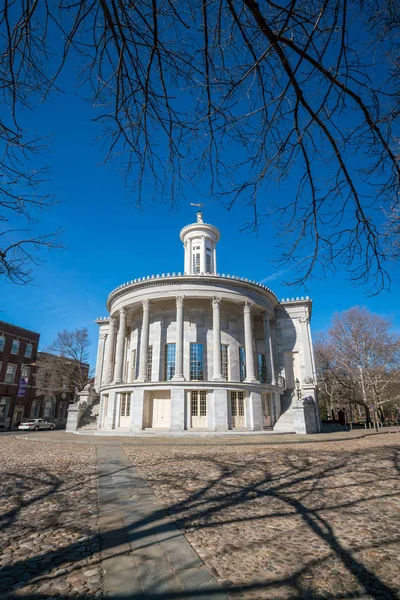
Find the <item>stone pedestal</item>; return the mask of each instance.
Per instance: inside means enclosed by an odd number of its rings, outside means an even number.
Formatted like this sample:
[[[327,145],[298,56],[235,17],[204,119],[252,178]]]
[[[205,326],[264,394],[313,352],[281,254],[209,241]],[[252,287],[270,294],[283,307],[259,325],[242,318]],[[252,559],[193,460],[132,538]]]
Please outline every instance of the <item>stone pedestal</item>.
[[[263,429],[263,417],[261,395],[259,392],[252,391],[248,400],[248,408],[247,417],[248,429],[255,431],[259,431]]]
[[[78,402],[69,406],[66,427],[66,432],[72,432],[76,431],[79,427],[80,421],[83,414],[87,408],[93,404],[94,400],[98,398],[98,395],[92,388],[78,393]]]
[[[293,418],[295,433],[300,434],[314,434],[319,432],[320,430],[314,399],[310,396],[303,399],[300,404],[293,406]]]
[[[66,427],[66,432],[75,432],[78,428],[78,426],[80,418],[80,413],[78,404],[72,404],[68,407],[68,411]]]
[[[212,429],[215,431],[228,431],[228,391],[224,389],[214,389],[213,396],[213,420]]]
[[[171,403],[170,426],[170,431],[183,431],[185,428],[185,390],[182,388],[171,388]]]
[[[143,430],[143,418],[144,410],[143,412],[144,404],[144,392],[143,388],[139,388],[134,390],[132,394],[131,401],[131,423],[130,430],[133,432],[138,432]]]

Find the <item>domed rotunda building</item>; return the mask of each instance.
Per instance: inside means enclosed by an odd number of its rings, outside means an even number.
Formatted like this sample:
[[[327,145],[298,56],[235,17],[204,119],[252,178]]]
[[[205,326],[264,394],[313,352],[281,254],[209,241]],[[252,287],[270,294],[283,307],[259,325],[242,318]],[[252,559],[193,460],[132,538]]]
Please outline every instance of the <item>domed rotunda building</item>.
[[[99,338],[94,390],[83,390],[77,406],[71,408],[67,430],[82,432],[92,429],[97,433],[137,434],[141,432],[223,432],[272,430],[282,432],[312,433],[321,430],[316,398],[315,368],[310,330],[311,300],[307,297],[279,301],[269,288],[259,283],[217,271],[217,247],[221,234],[216,227],[204,222],[202,212],[197,212],[197,222],[183,228],[179,234],[184,247],[184,272],[148,276],[130,281],[113,290],[107,300],[108,317],[98,319]]]

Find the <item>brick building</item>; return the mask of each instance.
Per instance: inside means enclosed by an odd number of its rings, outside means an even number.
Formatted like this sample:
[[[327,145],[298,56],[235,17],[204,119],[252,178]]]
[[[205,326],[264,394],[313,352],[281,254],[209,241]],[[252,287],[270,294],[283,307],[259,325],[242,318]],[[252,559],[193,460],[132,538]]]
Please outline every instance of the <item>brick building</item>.
[[[70,361],[64,357],[54,356],[38,350],[40,334],[0,320],[0,429],[15,429],[19,423],[29,418],[43,418],[52,422],[61,427],[66,423],[68,405],[74,401],[75,389],[68,376],[71,372]],[[49,378],[49,373],[41,372],[40,364],[46,363],[45,358],[53,358],[53,369],[56,373]],[[60,371],[66,374],[60,378],[60,385],[54,385],[54,381]],[[80,367],[88,375],[89,365],[83,363]],[[49,379],[53,382],[49,386]]]
[[[32,400],[35,394],[34,379],[34,370],[38,349],[40,334],[5,322],[0,321],[0,428],[11,428],[16,426],[21,420],[29,415]]]

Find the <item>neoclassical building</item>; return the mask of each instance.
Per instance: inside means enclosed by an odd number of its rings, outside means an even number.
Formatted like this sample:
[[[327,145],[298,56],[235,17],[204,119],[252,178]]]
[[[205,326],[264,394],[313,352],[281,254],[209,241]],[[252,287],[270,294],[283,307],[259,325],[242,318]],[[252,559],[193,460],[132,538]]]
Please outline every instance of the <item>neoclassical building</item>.
[[[197,212],[197,222],[183,228],[179,234],[184,248],[184,272],[148,276],[127,282],[111,292],[106,304],[110,316],[98,319],[99,337],[94,393],[84,414],[75,415],[76,424],[70,424],[70,431],[91,423],[90,427],[100,433],[132,433],[163,430],[174,432],[196,432],[260,431],[264,429],[282,432],[318,432],[320,427],[316,398],[315,370],[310,330],[311,300],[307,297],[280,301],[268,287],[247,279],[219,273],[217,269],[217,244],[221,235],[217,227],[203,222],[202,212]],[[87,404],[87,392],[81,396]],[[90,413],[93,419],[85,418]]]

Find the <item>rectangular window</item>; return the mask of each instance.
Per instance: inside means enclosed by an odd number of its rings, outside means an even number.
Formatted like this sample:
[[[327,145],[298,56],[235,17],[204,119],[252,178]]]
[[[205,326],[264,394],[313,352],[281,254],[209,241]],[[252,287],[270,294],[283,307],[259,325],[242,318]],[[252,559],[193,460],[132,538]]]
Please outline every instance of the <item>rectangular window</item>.
[[[194,253],[193,256],[193,273],[195,274],[199,274],[200,272],[200,254],[198,253]]]
[[[212,258],[211,251],[207,250],[206,257],[206,272],[208,273],[212,273]]]
[[[8,363],[5,376],[5,383],[9,383],[10,384],[14,383],[17,368],[17,364]]]
[[[136,377],[136,349],[133,349],[131,353],[131,381],[135,381]]]
[[[200,391],[191,391],[191,417],[203,417],[207,416],[207,392],[202,390]]]
[[[32,354],[33,345],[30,343],[29,342],[26,346],[25,353],[25,357],[30,358],[31,358]]]
[[[0,336],[0,351],[3,351],[4,350],[5,342],[5,338],[4,336]]]
[[[16,355],[19,353],[20,341],[18,340],[13,340],[12,345],[11,353],[15,355]]]
[[[176,349],[176,343],[169,343],[165,344],[164,355],[164,378],[167,382],[171,380],[175,374]]]
[[[228,345],[222,344],[221,347],[221,367],[222,375],[225,380],[228,380],[229,365],[228,360]]]
[[[21,379],[26,379],[27,383],[28,382],[30,373],[30,367],[25,365],[24,364],[21,368]]]
[[[41,400],[34,400],[32,404],[31,411],[31,418],[38,418],[40,414]]]
[[[232,417],[243,417],[244,415],[244,392],[240,392],[232,391],[231,394],[231,411]]]
[[[267,375],[266,362],[266,358],[265,354],[258,354],[258,363],[259,379],[260,383],[264,383],[263,384],[267,383]]]
[[[121,395],[120,412],[120,416],[123,417],[128,417],[130,416],[130,412],[131,394],[129,393],[122,393]]]
[[[7,397],[1,397],[0,400],[0,419],[4,419],[7,418],[10,401],[11,399]]]
[[[153,346],[148,346],[148,353],[147,372],[147,377],[151,382],[152,378],[152,360],[153,350]]]
[[[195,343],[190,343],[190,380],[204,380],[204,373],[203,350],[203,344]]]
[[[245,353],[245,349],[241,347],[239,349],[239,359],[240,377],[240,381],[244,381],[246,378],[246,370]]]

